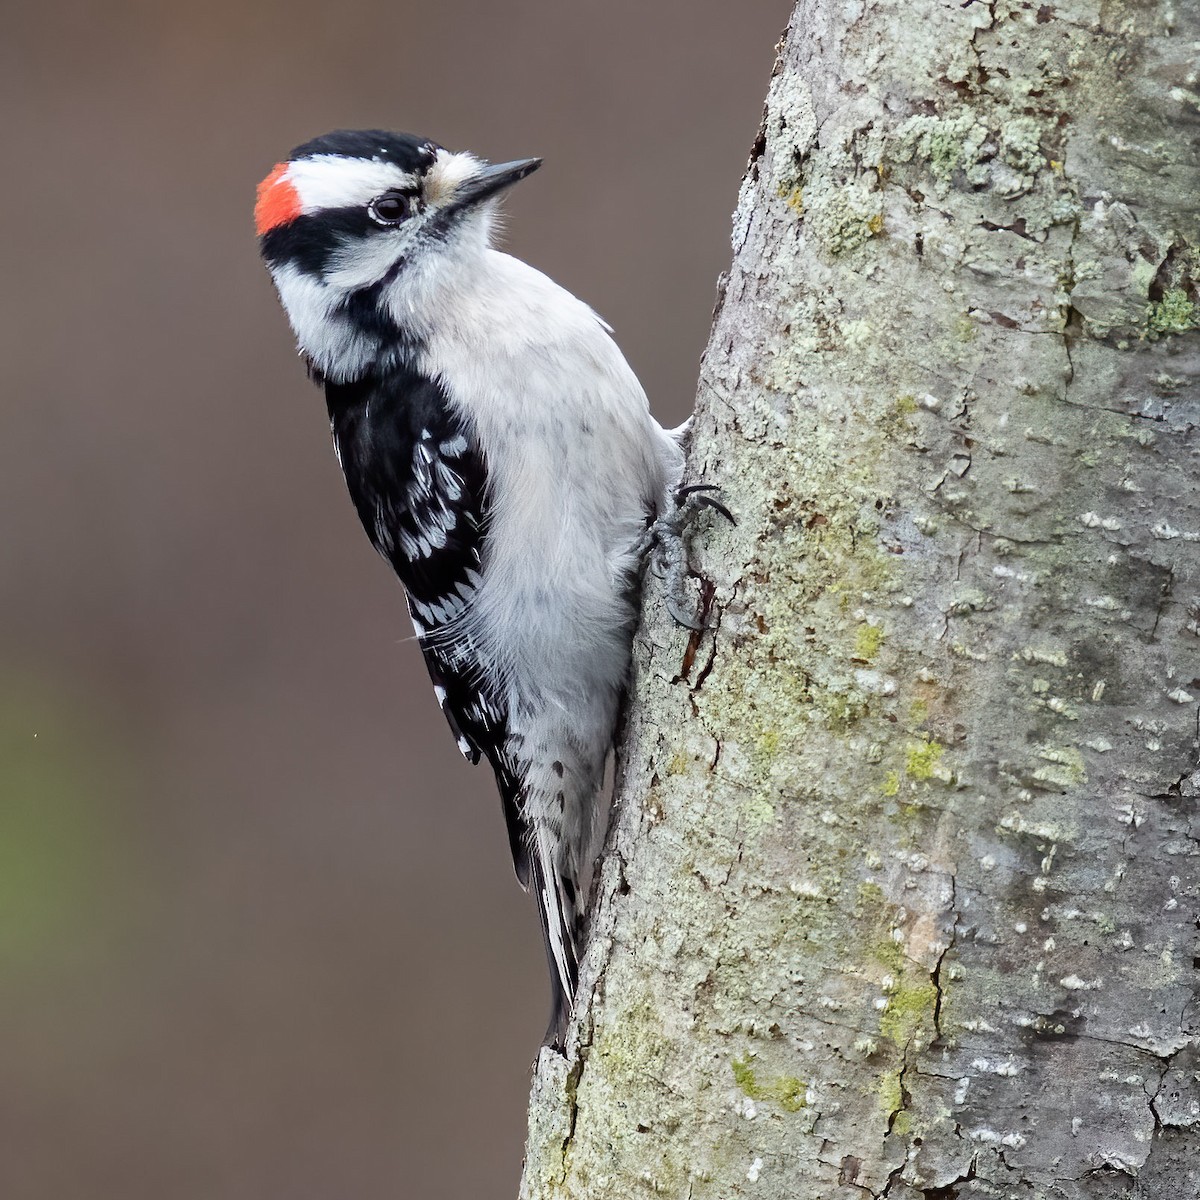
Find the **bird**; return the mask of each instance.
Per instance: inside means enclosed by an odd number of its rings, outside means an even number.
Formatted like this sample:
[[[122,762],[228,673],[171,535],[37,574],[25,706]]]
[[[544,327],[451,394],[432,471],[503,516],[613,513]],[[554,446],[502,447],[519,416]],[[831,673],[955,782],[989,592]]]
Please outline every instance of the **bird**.
[[[586,933],[587,894],[605,774],[630,667],[641,567],[651,557],[668,577],[668,607],[687,626],[684,533],[690,515],[708,505],[733,519],[708,484],[681,485],[686,427],[667,431],[652,417],[645,392],[599,315],[540,271],[493,246],[500,196],[542,166],[538,157],[495,163],[415,135],[377,130],[337,130],[299,145],[258,184],[255,215],[259,247],[312,379],[324,389],[335,450],[354,506],[370,541],[403,583],[411,621],[438,700],[462,754],[473,764],[485,759],[495,773],[517,878],[536,899],[551,978],[550,1045],[559,1042],[572,1009]]]

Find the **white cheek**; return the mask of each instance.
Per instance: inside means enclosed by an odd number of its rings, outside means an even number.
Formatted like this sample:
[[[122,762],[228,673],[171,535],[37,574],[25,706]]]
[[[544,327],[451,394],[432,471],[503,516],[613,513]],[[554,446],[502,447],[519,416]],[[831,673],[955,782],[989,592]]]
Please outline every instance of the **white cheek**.
[[[383,278],[404,255],[413,240],[414,230],[406,226],[395,230],[381,231],[370,236],[364,241],[355,240],[352,244],[334,253],[329,262],[326,273],[327,281],[335,288],[353,290],[368,287]]]
[[[361,334],[336,311],[344,294],[289,265],[273,269],[272,276],[300,349],[330,378],[342,380],[358,375],[377,356],[378,348],[376,341]]]
[[[319,281],[288,264],[271,271],[282,303],[302,348],[306,348],[311,344],[321,328],[329,322],[332,310],[337,302],[337,297]]]

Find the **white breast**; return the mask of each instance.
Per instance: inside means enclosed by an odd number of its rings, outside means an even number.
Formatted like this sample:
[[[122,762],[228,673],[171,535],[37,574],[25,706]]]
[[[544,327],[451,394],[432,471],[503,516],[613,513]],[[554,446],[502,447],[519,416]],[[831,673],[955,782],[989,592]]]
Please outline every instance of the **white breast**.
[[[682,458],[676,442],[651,418],[644,391],[598,317],[588,307],[540,273],[515,258],[489,250],[475,260],[467,286],[455,287],[453,311],[440,307],[430,314],[423,370],[437,377],[473,430],[488,462],[490,515],[481,589],[470,615],[478,638],[491,651],[497,676],[514,691],[513,699],[573,707],[598,689],[619,689],[627,666],[630,608],[627,593],[632,545],[678,473]]]

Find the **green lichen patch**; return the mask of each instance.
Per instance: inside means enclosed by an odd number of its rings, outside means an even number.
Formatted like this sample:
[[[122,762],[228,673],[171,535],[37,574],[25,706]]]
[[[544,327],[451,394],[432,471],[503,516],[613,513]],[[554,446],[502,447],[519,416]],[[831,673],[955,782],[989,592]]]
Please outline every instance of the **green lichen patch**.
[[[1140,335],[1146,340],[1156,340],[1165,336],[1176,335],[1200,328],[1200,260],[1200,249],[1181,239],[1171,244],[1158,264],[1142,260],[1135,266],[1134,283],[1149,301],[1144,311],[1144,327]]]
[[[1173,334],[1178,334],[1200,328],[1200,307],[1190,299],[1187,292],[1181,288],[1174,288],[1165,292],[1161,300],[1148,306],[1146,312],[1146,336],[1151,339]]]
[[[766,758],[773,757],[778,751],[781,739],[779,731],[773,728],[763,729],[757,740],[756,747],[759,755]]]
[[[883,150],[884,170],[918,200],[931,193],[944,198],[953,190],[987,191],[1004,203],[1027,197],[1019,216],[1027,233],[1041,233],[1055,225],[1074,221],[1078,214],[1078,198],[1063,172],[1061,157],[1061,132],[1046,113],[1029,105],[1029,91],[1046,85],[1038,80],[1007,78],[1004,85],[950,103],[943,111],[912,116],[887,137]],[[1008,219],[989,228],[1008,228]]]
[[[758,1102],[770,1103],[789,1113],[795,1113],[807,1107],[807,1083],[798,1077],[786,1073],[761,1081],[748,1055],[741,1058],[732,1059],[730,1065],[735,1083],[745,1096]]]
[[[905,760],[905,771],[909,777],[919,780],[926,780],[934,776],[945,748],[939,743],[927,736],[920,742],[910,743],[906,749]]]
[[[885,968],[888,974],[885,987],[886,1005],[880,1016],[880,1033],[902,1050],[923,1034],[920,1040],[926,1045],[934,1035],[933,1019],[938,993],[931,976],[921,965],[908,958],[900,944],[886,934],[879,938],[872,951],[872,957]],[[882,924],[890,924],[890,913],[884,912]]]
[[[932,1020],[937,998],[937,990],[929,976],[915,977],[918,967],[903,972],[900,982],[888,999],[888,1003],[880,1018],[880,1033],[891,1040],[898,1046],[906,1046],[924,1026],[928,1026],[928,1034],[932,1037]]]
[[[1020,173],[1026,175],[1031,175],[1048,162],[1041,149],[1040,125],[1030,116],[1018,116],[1006,120],[1001,128],[1001,148],[1004,161]]]
[[[845,731],[865,716],[869,710],[868,697],[848,684],[845,689],[832,688],[822,691],[814,696],[817,706],[817,711],[823,716],[828,727],[836,731]]]
[[[882,233],[884,228],[881,195],[860,185],[831,187],[814,195],[810,193],[810,208],[814,234],[829,254],[836,256],[855,250],[870,239]]]
[[[888,157],[896,163],[924,162],[934,180],[938,194],[943,195],[948,191],[955,172],[961,170],[970,186],[982,186],[988,182],[989,171],[983,160],[989,130],[973,111],[965,110],[952,115],[921,115],[912,117],[897,130],[889,146]]]
[[[942,762],[945,746],[925,732],[918,740],[911,740],[905,745],[903,769],[893,768],[888,769],[880,786],[881,795],[891,798],[898,795],[906,778],[913,784],[926,783],[935,779],[942,783],[952,783],[955,777]],[[927,705],[922,701],[916,701],[912,709],[914,721],[919,723],[927,713]],[[904,811],[910,815],[920,806],[911,806]]]
[[[854,658],[866,662],[872,661],[878,653],[885,637],[885,630],[880,626],[867,623],[859,626],[855,631],[854,648]]]
[[[877,1095],[880,1108],[888,1124],[889,1133],[903,1135],[911,1132],[912,1124],[911,1114],[906,1110],[901,1067],[898,1066],[881,1075],[877,1088]]]
[[[882,1109],[889,1118],[903,1107],[900,1067],[885,1072],[880,1078],[877,1092]]]
[[[978,329],[974,320],[966,313],[962,313],[954,321],[951,329],[952,335],[957,342],[965,344],[974,341],[978,335]]]

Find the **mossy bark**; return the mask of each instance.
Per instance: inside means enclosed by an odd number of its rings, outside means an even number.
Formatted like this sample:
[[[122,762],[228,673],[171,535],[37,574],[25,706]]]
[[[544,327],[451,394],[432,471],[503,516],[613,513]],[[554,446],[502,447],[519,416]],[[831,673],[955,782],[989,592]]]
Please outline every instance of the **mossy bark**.
[[[1200,269],[1200,6],[1179,0],[931,3],[800,0],[783,44],[734,224],[734,256],[702,370],[689,476],[719,483],[740,524],[703,526],[694,556],[711,633],[692,637],[671,625],[652,585],[642,632],[621,792],[599,888],[580,1011],[565,1056],[544,1050],[535,1069],[525,1199],[670,1197],[1177,1198],[1200,1197],[1200,779],[1197,738],[1200,713],[1200,339],[1196,290]]]

